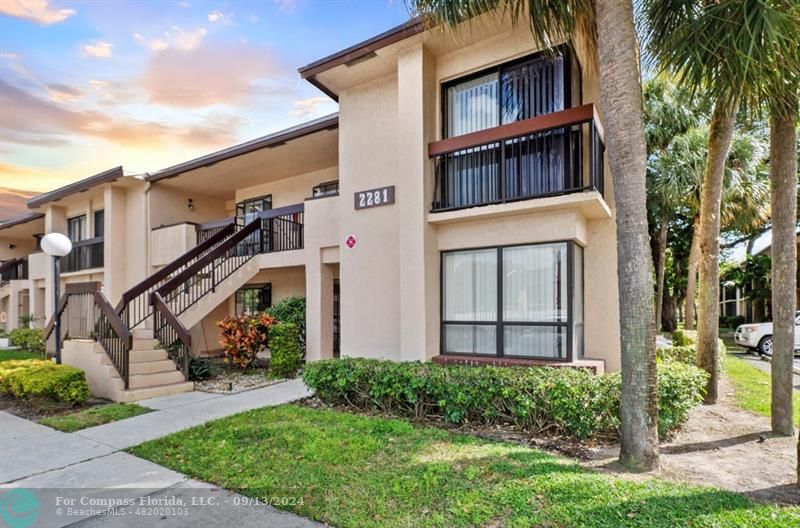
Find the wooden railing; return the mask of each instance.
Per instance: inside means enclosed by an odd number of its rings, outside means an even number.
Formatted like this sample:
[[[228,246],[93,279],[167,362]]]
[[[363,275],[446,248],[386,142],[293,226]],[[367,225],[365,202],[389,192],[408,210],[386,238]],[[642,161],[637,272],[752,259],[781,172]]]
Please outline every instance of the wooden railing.
[[[202,242],[172,262],[122,294],[121,300],[117,307],[117,312],[129,328],[134,328],[153,314],[153,310],[151,306],[151,294],[195,262],[205,254],[217,246],[229,236],[234,233],[235,227],[233,223],[229,223]]]
[[[16,258],[4,262],[0,264],[0,284],[3,284],[12,280],[28,279],[28,261],[24,258]]]
[[[604,192],[604,149],[603,130],[593,104],[577,107],[430,143],[428,147],[429,156],[437,161],[432,211],[440,211],[593,190]]]
[[[190,354],[192,346],[192,340],[191,335],[158,293],[154,292],[151,299],[154,312],[154,337],[158,340],[181,371],[185,379],[189,379]]]
[[[61,271],[65,273],[103,267],[104,263],[104,237],[95,237],[95,238],[74,242],[71,252],[62,258],[61,265]]]

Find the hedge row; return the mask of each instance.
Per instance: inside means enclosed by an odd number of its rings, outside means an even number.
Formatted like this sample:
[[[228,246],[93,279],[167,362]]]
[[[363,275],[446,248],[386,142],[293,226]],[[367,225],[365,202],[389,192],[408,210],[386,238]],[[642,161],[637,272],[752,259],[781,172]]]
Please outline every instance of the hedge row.
[[[17,328],[10,332],[9,337],[11,345],[19,346],[23,351],[35,354],[45,355],[45,343],[43,330],[34,328]]]
[[[81,403],[86,401],[90,395],[89,388],[82,370],[63,364],[59,365],[47,360],[12,360],[0,363],[0,392],[19,397],[35,396],[48,398],[58,401],[72,403]]]
[[[657,349],[657,358],[664,360],[672,360],[691,365],[695,365],[697,356],[696,345],[697,331],[677,330],[672,333],[673,346],[661,348]],[[727,354],[727,349],[722,339],[718,339],[718,344],[719,364],[721,369],[725,369]]]
[[[366,410],[377,410],[395,415],[418,418],[442,417],[448,423],[512,424],[519,429],[531,432],[547,432],[585,438],[594,436],[615,437],[619,434],[619,414],[621,382],[619,373],[597,375],[585,369],[567,368],[553,368],[473,367],[413,362],[409,363],[364,359],[347,358],[309,363],[303,375],[304,382],[316,392],[317,397],[328,403],[343,404]],[[660,362],[658,375],[660,419],[659,431],[662,436],[685,423],[690,409],[702,402],[706,374],[698,368],[673,361]]]

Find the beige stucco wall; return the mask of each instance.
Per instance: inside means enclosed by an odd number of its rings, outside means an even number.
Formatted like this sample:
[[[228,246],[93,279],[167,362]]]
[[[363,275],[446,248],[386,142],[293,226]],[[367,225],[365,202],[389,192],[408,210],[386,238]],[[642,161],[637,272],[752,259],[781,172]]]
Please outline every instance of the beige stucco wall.
[[[321,170],[303,174],[275,181],[239,189],[236,190],[236,202],[268,195],[272,195],[272,207],[277,208],[301,203],[307,198],[311,196],[313,187],[321,183],[338,180],[338,167],[334,166]]]
[[[152,229],[150,237],[151,265],[154,267],[161,267],[171,262],[192,248],[197,244],[197,225],[190,223],[182,223],[162,228],[156,228]]]
[[[3,236],[2,230],[0,232],[0,261],[8,260],[22,257],[26,257],[35,250],[35,240],[32,238],[25,238],[25,239]],[[13,248],[8,246],[14,246]]]
[[[206,196],[189,188],[183,189],[177,189],[163,185],[156,184],[151,186],[148,192],[150,223],[151,228],[185,222],[201,223],[228,217],[232,215],[225,200]],[[189,211],[188,204],[189,197],[193,200],[194,210]]]

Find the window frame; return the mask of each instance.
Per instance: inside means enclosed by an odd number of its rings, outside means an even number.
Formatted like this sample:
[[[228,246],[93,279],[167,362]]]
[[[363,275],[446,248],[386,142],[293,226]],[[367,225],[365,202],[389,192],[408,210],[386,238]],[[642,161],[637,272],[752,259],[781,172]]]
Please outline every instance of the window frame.
[[[99,209],[94,211],[93,212],[93,232],[94,238],[103,237],[104,235],[104,209]],[[102,221],[98,224],[98,219],[98,215],[100,215]],[[98,235],[98,225],[100,226],[100,232]]]
[[[86,212],[81,214],[67,218],[67,231],[68,235],[73,243],[89,239],[88,234],[88,216]],[[77,220],[81,228],[81,233],[80,238],[72,239],[72,225]]]
[[[244,212],[241,214],[246,215],[244,208],[246,204],[262,201],[262,203],[268,202],[270,208],[266,208],[261,212],[273,209],[273,204],[272,193],[245,199],[236,203],[234,209],[234,215],[235,221],[240,227],[244,226],[244,221],[245,217],[239,215],[240,209]]]
[[[312,187],[312,194],[311,198],[315,199],[322,198],[339,195],[340,183],[338,179],[320,183]],[[327,188],[332,188],[335,184],[335,190],[321,191]],[[320,191],[318,195],[317,193],[318,189]]]
[[[260,293],[267,289],[269,290],[269,301],[264,309],[270,308],[272,305],[272,283],[268,282],[269,283],[246,284],[239,288],[234,293],[234,311],[236,316],[247,315],[254,315],[243,310],[240,312],[238,309],[240,304],[239,299],[239,293],[248,290],[254,290]],[[243,309],[244,309],[244,302],[241,303]]]
[[[439,291],[440,295],[439,318],[440,336],[439,351],[440,355],[522,360],[543,361],[570,363],[576,358],[585,358],[585,316],[586,312],[585,299],[585,247],[576,240],[560,239],[547,241],[459,248],[440,251]],[[565,243],[567,263],[567,317],[565,321],[553,322],[503,321],[504,304],[503,299],[503,250],[507,248],[540,246]],[[497,321],[450,321],[445,319],[445,256],[450,253],[487,250],[495,249],[497,253],[496,287],[497,291]],[[504,330],[505,326],[535,326],[565,329],[566,339],[562,357],[505,355]],[[494,326],[496,330],[496,354],[447,352],[445,344],[445,325],[460,325],[469,326]],[[584,350],[574,351],[574,345],[575,275],[575,245],[580,246],[583,250],[581,255],[583,272],[581,293],[583,310]]]
[[[580,65],[570,44],[565,43],[554,47],[552,50],[542,50],[514,59],[498,63],[465,75],[444,81],[440,83],[440,138],[445,139],[459,136],[449,136],[447,128],[448,122],[448,103],[447,90],[456,85],[473,80],[494,72],[498,77],[500,83],[503,71],[537,59],[543,58],[549,55],[560,55],[564,60],[564,75],[563,84],[565,88],[564,99],[564,109],[572,108],[574,95],[577,88],[578,102],[582,101],[582,77]],[[498,109],[498,126],[502,125],[503,106],[502,91],[499,86]],[[574,85],[574,80],[573,70],[576,66],[578,73],[577,79],[578,85]]]

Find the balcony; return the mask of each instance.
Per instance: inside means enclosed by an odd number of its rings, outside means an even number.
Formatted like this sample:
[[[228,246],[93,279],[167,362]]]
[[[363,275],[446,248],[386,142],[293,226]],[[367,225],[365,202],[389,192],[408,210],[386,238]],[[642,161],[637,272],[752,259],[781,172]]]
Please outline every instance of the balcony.
[[[74,242],[72,251],[61,259],[61,271],[64,273],[73,272],[97,268],[102,268],[104,265],[104,237],[95,237],[95,238]]]
[[[3,285],[12,280],[23,280],[28,278],[28,261],[24,258],[19,258],[15,259],[9,260],[0,264],[0,285]]]
[[[580,106],[430,143],[428,156],[436,160],[435,184],[432,212],[450,211],[473,207],[592,191],[598,191],[602,196],[604,189],[604,148],[603,130],[592,104]]]

